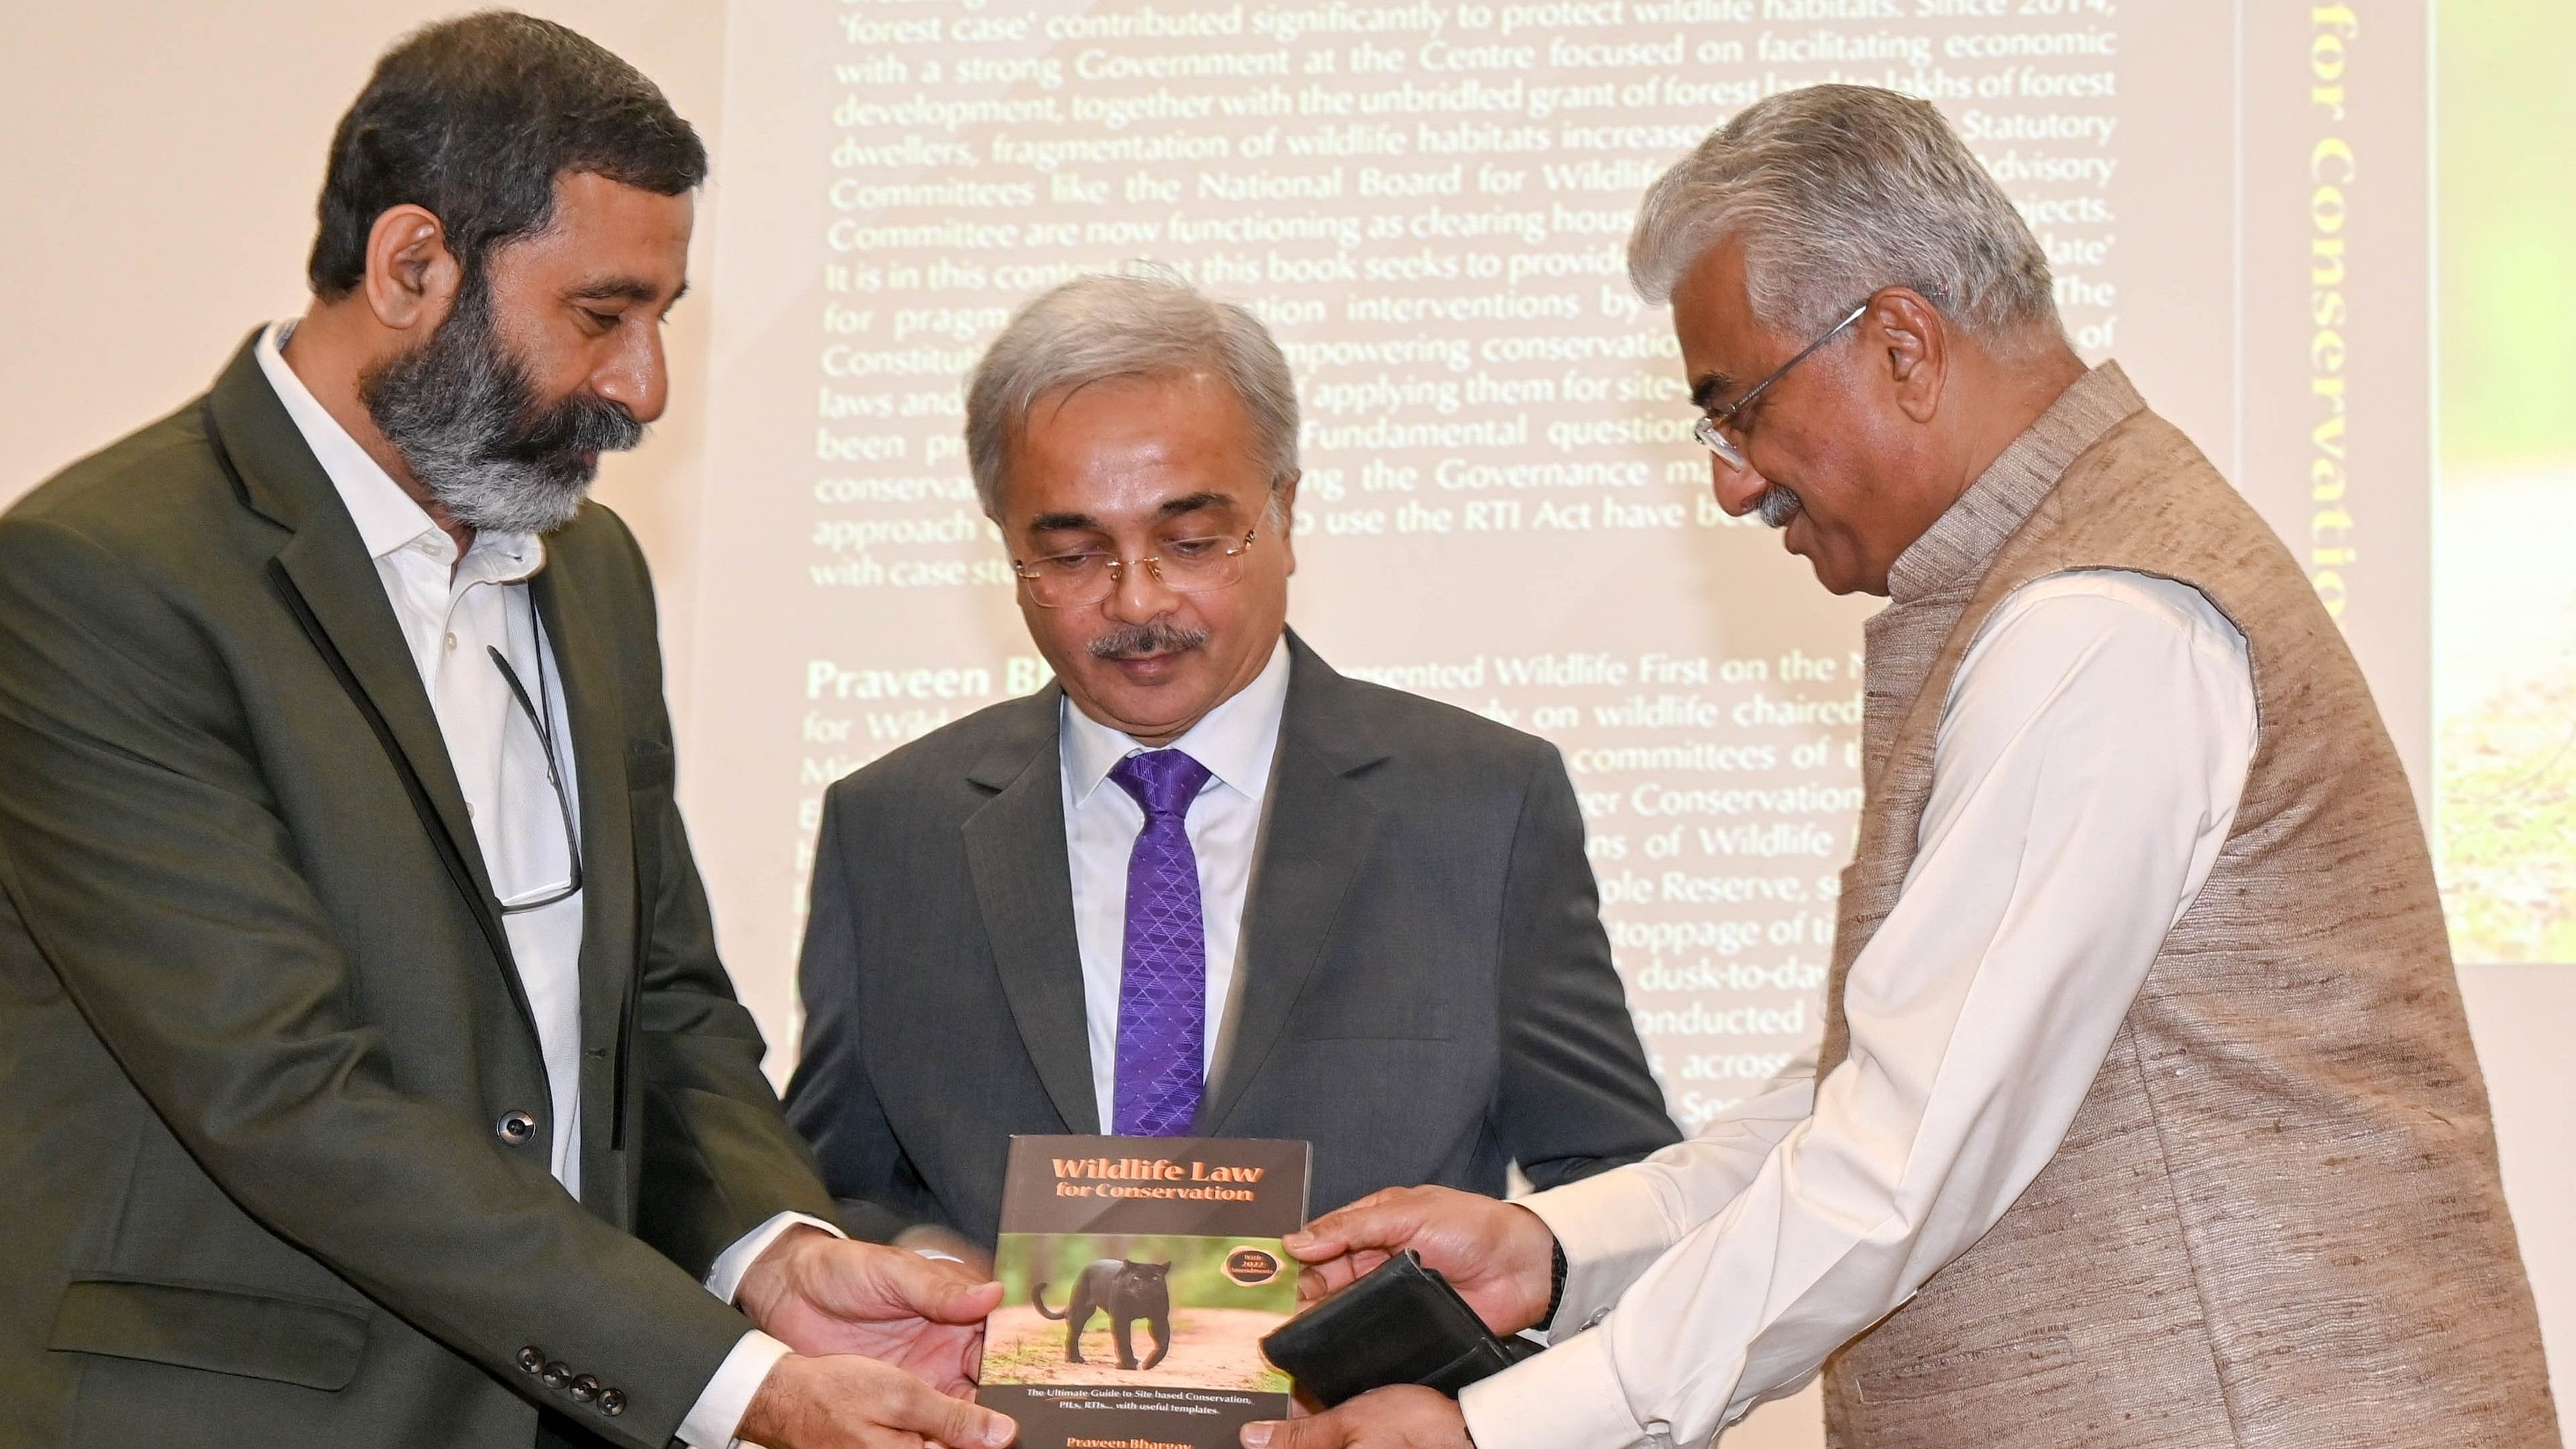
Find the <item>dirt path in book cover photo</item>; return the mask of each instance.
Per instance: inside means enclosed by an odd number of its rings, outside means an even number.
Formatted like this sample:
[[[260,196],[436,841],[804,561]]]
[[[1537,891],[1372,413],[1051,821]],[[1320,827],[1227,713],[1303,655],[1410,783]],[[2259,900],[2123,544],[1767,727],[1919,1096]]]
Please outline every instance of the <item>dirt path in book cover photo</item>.
[[[1180,1307],[1173,1312],[1173,1341],[1169,1354],[1152,1371],[1119,1369],[1114,1338],[1105,1318],[1096,1316],[1080,1341],[1086,1363],[1067,1362],[1065,1324],[1044,1318],[1027,1306],[1003,1307],[988,1320],[981,1382],[991,1385],[1195,1386],[1286,1393],[1289,1380],[1261,1357],[1257,1341],[1285,1321],[1285,1315],[1253,1310]],[[1133,1324],[1131,1342],[1140,1361],[1151,1356],[1153,1336],[1142,1321]]]

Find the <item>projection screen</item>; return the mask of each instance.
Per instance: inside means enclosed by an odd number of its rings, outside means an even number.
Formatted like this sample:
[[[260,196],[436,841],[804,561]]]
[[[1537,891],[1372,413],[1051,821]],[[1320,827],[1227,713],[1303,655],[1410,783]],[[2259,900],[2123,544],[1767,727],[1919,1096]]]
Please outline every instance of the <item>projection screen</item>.
[[[2362,45],[2344,7],[2052,0],[1593,0],[994,5],[975,0],[734,0],[716,197],[718,313],[694,657],[692,816],[737,978],[792,1061],[792,962],[822,789],[890,747],[1045,679],[1016,614],[1004,551],[974,502],[959,439],[961,376],[1017,302],[1080,272],[1162,265],[1260,313],[1290,356],[1306,410],[1291,623],[1342,671],[1453,702],[1555,740],[1578,784],[1617,957],[1661,1081],[1686,1128],[1748,1092],[1815,1031],[1835,883],[1858,801],[1858,625],[1875,601],[1828,597],[1768,530],[1716,509],[1666,318],[1629,291],[1622,245],[1642,185],[1725,117],[1768,92],[1829,79],[1882,84],[1935,100],[2006,188],[2048,250],[2068,331],[2086,359],[2118,358],[2152,403],[2190,432],[2286,538],[2359,649],[2416,780],[2426,779],[2427,385],[2424,67],[2399,44]],[[2423,24],[2377,6],[2379,36]]]

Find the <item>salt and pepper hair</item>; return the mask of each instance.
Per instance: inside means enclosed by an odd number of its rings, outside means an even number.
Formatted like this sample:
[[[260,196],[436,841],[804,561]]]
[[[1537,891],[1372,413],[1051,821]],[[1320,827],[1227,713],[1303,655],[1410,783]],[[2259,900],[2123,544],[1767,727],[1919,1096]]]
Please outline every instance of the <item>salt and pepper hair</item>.
[[[1280,350],[1261,321],[1245,307],[1208,298],[1174,274],[1157,271],[1083,276],[1057,286],[1021,307],[992,342],[972,372],[965,400],[965,443],[979,498],[988,517],[1000,519],[1009,453],[1037,402],[1051,394],[1114,379],[1210,374],[1232,387],[1250,420],[1255,460],[1269,474],[1273,490],[1298,471],[1299,410],[1292,376]]]
[[[1649,187],[1630,238],[1628,266],[1636,290],[1649,301],[1666,302],[1691,267],[1713,247],[1733,237],[1742,244],[1753,318],[1768,330],[1801,337],[1819,333],[1881,288],[1902,284],[1924,294],[1945,317],[2006,356],[2062,340],[2046,255],[2008,199],[1935,108],[1924,101],[1873,87],[1826,84],[1774,94],[1741,111]]]

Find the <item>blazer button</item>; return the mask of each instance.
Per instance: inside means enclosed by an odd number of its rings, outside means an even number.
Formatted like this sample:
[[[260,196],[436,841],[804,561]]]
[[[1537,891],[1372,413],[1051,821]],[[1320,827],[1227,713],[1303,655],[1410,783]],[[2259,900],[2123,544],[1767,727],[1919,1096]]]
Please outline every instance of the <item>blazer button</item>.
[[[597,1409],[604,1414],[613,1417],[621,1414],[625,1405],[625,1397],[621,1391],[613,1386],[602,1389],[596,1404]]]
[[[569,1392],[574,1401],[586,1403],[598,1396],[601,1391],[601,1384],[593,1375],[583,1374],[573,1379],[569,1386]]]
[[[513,1146],[525,1144],[534,1137],[537,1126],[536,1117],[522,1109],[505,1113],[495,1124],[496,1135]]]
[[[559,1360],[545,1364],[540,1372],[540,1380],[547,1389],[563,1389],[573,1376],[568,1366]]]
[[[544,1355],[538,1347],[528,1346],[520,1350],[516,1359],[518,1365],[523,1371],[533,1374],[539,1372],[544,1362]]]

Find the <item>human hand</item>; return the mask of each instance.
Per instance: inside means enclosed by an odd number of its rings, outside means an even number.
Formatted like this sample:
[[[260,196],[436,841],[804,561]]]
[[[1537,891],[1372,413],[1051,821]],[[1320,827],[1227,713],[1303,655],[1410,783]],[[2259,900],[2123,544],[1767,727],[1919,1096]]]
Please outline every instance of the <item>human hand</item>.
[[[736,1432],[740,1439],[774,1449],[921,1449],[927,1444],[953,1449],[1002,1449],[1016,1437],[1017,1427],[1009,1418],[963,1398],[946,1396],[916,1377],[886,1363],[852,1355],[809,1356],[793,1353],[778,1360],[747,1408]]]
[[[1002,1287],[962,1264],[929,1259],[905,1250],[843,1240],[802,1224],[781,1235],[744,1274],[735,1301],[764,1330],[802,1355],[861,1355],[898,1368],[944,1393],[961,1397],[970,1394],[980,1355],[984,1321],[999,1302]]]
[[[1473,1449],[1459,1405],[1438,1391],[1408,1384],[1378,1389],[1356,1397],[1329,1411],[1282,1421],[1257,1422],[1244,1426],[1239,1437],[1244,1449]]]
[[[1290,1254],[1306,1265],[1299,1278],[1299,1298],[1309,1303],[1341,1290],[1403,1250],[1417,1251],[1426,1266],[1440,1272],[1493,1332],[1504,1335],[1537,1325],[1552,1295],[1554,1236],[1537,1215],[1518,1205],[1444,1188],[1418,1187],[1383,1190],[1328,1214],[1282,1241]]]
[[[993,1260],[989,1251],[950,1229],[931,1224],[921,1224],[905,1229],[891,1240],[893,1246],[916,1253],[955,1258],[980,1278],[992,1278]]]

